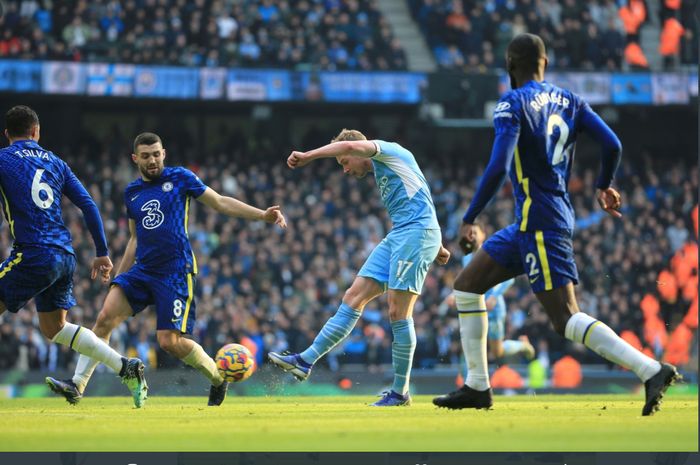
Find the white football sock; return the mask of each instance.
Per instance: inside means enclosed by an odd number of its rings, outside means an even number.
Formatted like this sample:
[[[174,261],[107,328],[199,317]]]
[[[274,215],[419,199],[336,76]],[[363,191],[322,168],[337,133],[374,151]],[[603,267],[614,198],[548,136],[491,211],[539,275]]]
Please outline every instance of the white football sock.
[[[96,367],[99,363],[98,361],[84,355],[80,355],[77,362],[74,374],[72,378],[73,383],[75,384],[81,393],[83,393]],[[104,342],[108,344],[108,341]]]
[[[51,341],[67,346],[72,349],[81,354],[94,359],[98,362],[104,363],[118,374],[122,368],[122,361],[123,357],[113,349],[103,340],[97,337],[90,329],[66,322],[63,327],[54,337]]]
[[[645,355],[633,347],[621,338],[608,326],[584,313],[579,312],[571,316],[565,328],[565,337],[571,341],[582,343],[605,359],[631,370],[644,382],[660,371],[661,367],[659,362]]]
[[[490,388],[487,360],[487,337],[488,321],[484,295],[458,291],[454,291],[455,299],[459,315],[460,337],[468,371],[465,384],[475,390],[483,391]]]
[[[204,350],[198,343],[192,341],[194,345],[192,351],[181,360],[188,365],[193,367],[199,371],[215,386],[220,386],[224,381],[217,368],[215,362]]]

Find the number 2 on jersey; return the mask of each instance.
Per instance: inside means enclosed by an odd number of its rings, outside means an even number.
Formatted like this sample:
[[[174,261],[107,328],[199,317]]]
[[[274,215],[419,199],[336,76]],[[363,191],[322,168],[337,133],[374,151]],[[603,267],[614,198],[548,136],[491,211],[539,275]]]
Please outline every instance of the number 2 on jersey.
[[[53,204],[54,198],[53,190],[49,184],[41,182],[41,179],[45,170],[43,169],[37,169],[34,176],[31,188],[31,194],[33,202],[40,208],[46,210]],[[42,199],[40,192],[44,192],[46,199]]]
[[[564,151],[564,148],[569,135],[569,127],[559,114],[553,114],[548,118],[547,125],[547,149],[549,153],[552,144],[551,137],[554,133],[555,128],[559,128],[559,135],[556,142],[552,156],[551,165],[555,166],[566,159]]]

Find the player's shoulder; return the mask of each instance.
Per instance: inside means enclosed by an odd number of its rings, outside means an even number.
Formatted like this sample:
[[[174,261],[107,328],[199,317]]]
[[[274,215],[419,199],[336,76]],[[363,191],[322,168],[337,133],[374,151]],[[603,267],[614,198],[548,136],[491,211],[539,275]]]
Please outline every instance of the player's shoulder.
[[[550,99],[555,100],[560,103],[570,103],[567,106],[573,105],[574,108],[577,108],[581,105],[586,103],[579,95],[567,88],[561,87],[548,81],[544,81],[543,84],[546,90],[550,95]]]
[[[182,179],[196,177],[196,174],[188,168],[181,166],[173,166],[169,167],[165,167],[163,172],[163,176],[175,179]]]
[[[413,157],[412,153],[407,149],[397,142],[394,142],[376,139],[372,141],[376,144],[378,148],[377,157],[379,158],[383,155],[390,155],[408,157]]]
[[[496,105],[493,110],[493,115],[494,119],[499,118],[509,118],[513,116],[513,113],[518,112],[522,106],[523,94],[522,89],[512,89],[503,94]]]
[[[143,183],[141,179],[142,178],[137,178],[129,183],[126,187],[125,190],[125,195],[127,195],[135,190],[139,189],[139,188]]]

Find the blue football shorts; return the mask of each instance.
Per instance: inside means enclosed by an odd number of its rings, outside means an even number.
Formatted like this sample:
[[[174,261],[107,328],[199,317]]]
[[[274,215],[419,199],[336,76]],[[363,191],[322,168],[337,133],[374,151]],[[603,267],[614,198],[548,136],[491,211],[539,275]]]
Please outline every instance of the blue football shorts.
[[[192,334],[196,315],[196,305],[194,295],[196,280],[194,273],[176,273],[163,275],[150,272],[135,264],[130,270],[115,277],[112,284],[120,287],[126,295],[134,315],[141,312],[149,305],[154,305],[156,310],[158,330],[175,330],[185,334]]]
[[[37,311],[42,312],[50,312],[59,309],[71,309],[76,303],[73,293],[73,276],[76,266],[76,259],[72,253],[56,247],[19,247],[13,249],[10,255],[0,266],[0,298],[9,312],[16,313],[31,299],[35,299]]]
[[[520,232],[517,224],[513,224],[499,231],[486,240],[482,247],[484,251],[500,265],[512,271],[513,275],[526,274],[529,280],[531,289],[536,293],[554,289],[564,286],[569,283],[578,284],[578,273],[574,258],[573,243],[571,235],[563,232],[546,230]]]

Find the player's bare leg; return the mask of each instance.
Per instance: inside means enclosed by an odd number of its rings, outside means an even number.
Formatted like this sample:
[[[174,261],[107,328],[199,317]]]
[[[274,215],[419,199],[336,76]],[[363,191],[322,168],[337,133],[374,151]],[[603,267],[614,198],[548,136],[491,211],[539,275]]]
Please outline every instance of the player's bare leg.
[[[492,404],[492,397],[488,375],[487,340],[488,321],[484,294],[494,286],[513,277],[514,273],[498,263],[481,248],[475,252],[472,260],[458,275],[454,283],[455,296],[459,317],[461,342],[468,369],[465,385],[458,390],[433,399],[435,405],[452,409],[473,408],[490,408]]]
[[[570,340],[583,344],[607,360],[617,364],[634,372],[645,385],[646,399],[642,415],[650,415],[658,410],[663,396],[668,387],[681,377],[672,365],[659,362],[645,355],[633,347],[621,338],[608,326],[584,313],[580,312],[576,301],[573,283],[567,285],[553,290],[536,293],[537,297],[544,307],[553,325],[556,332]]]
[[[376,406],[406,406],[411,404],[409,389],[411,368],[416,345],[416,337],[412,314],[418,295],[408,291],[391,289],[388,293],[389,303],[389,315],[393,334],[392,351],[392,362],[394,370],[394,378],[391,390],[384,393],[383,398],[371,405]]]
[[[170,354],[196,369],[201,373],[210,381],[211,385],[208,405],[213,406],[219,406],[224,400],[226,395],[228,383],[224,381],[217,368],[215,362],[198,343],[193,340],[183,336],[180,332],[173,330],[157,330],[157,339],[160,347]]]
[[[270,352],[268,358],[272,363],[285,371],[292,373],[298,380],[302,381],[308,378],[314,363],[349,335],[361,315],[362,310],[371,300],[384,293],[384,288],[376,281],[370,278],[357,276],[350,288],[346,291],[341,304],[335,315],[329,319],[314,340],[311,346],[299,354],[285,352],[281,354]]]

